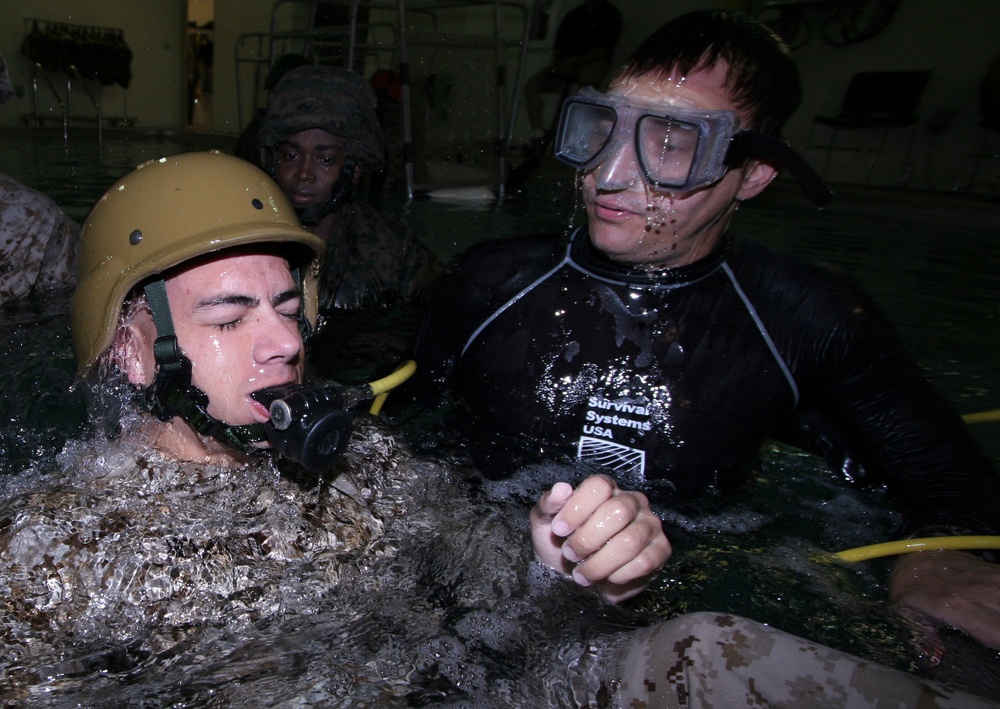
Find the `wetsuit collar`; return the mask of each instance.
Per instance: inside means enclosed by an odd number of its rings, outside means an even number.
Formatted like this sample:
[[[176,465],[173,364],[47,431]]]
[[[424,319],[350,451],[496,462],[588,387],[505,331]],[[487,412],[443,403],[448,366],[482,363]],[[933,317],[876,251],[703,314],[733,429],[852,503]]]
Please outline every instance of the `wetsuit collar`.
[[[725,261],[732,247],[732,239],[725,235],[709,255],[691,264],[659,271],[651,271],[637,268],[611,260],[595,248],[589,238],[586,226],[576,228],[571,237],[567,253],[569,263],[584,273],[606,282],[634,287],[663,288],[675,288],[701,280],[717,270]]]

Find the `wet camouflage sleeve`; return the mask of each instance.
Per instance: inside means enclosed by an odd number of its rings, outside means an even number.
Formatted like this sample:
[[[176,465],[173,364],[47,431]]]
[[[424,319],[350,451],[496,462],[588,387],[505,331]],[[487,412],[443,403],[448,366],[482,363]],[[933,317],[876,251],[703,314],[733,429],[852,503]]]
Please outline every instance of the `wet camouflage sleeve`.
[[[32,292],[72,284],[75,276],[75,259],[79,230],[78,225],[65,215],[49,197],[27,187],[6,175],[0,174],[0,304],[25,296]]]
[[[435,255],[402,224],[363,202],[355,200],[338,210],[334,227],[335,238],[331,239],[320,291],[320,304],[323,309],[358,309],[412,302],[423,298],[430,283],[442,268]]]
[[[621,707],[693,708],[730,707],[908,707],[971,709],[998,705],[970,694],[948,690],[936,683],[846,654],[737,616],[706,612],[689,614],[626,636],[611,675],[619,679],[614,705]]]

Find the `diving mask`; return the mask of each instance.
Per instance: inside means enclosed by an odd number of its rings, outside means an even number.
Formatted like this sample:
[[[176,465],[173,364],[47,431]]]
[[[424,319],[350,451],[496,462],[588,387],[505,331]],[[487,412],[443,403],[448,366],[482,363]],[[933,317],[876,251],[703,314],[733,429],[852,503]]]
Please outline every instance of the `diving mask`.
[[[737,132],[738,118],[735,112],[726,110],[694,110],[651,103],[634,103],[613,95],[603,94],[589,87],[564,102],[556,137],[555,150],[558,159],[578,169],[587,170],[597,166],[620,149],[623,142],[633,142],[638,164],[647,182],[654,187],[673,192],[686,192],[717,182],[733,164],[728,158],[730,143]]]
[[[624,145],[633,144],[638,169],[651,187],[680,195],[717,182],[733,167],[741,167],[750,155],[770,160],[789,170],[809,197],[821,207],[829,203],[832,193],[822,180],[788,144],[776,137],[750,129],[739,129],[738,114],[729,110],[688,109],[659,102],[635,102],[588,87],[564,101],[555,140],[555,157],[579,170],[590,170],[616,155]]]

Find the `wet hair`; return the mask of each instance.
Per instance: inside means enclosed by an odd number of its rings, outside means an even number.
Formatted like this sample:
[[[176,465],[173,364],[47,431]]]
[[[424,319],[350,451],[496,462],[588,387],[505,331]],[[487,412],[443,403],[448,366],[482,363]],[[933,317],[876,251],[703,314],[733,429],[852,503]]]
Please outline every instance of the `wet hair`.
[[[118,322],[111,345],[98,357],[94,366],[84,373],[78,383],[87,403],[88,418],[94,430],[98,435],[108,439],[116,438],[134,426],[142,412],[147,411],[142,388],[130,382],[124,368],[124,358],[129,357],[128,328],[142,310],[149,310],[147,299],[140,285],[133,288],[126,297],[118,316]]]
[[[743,13],[734,11],[705,10],[687,13],[668,22],[650,36],[631,54],[615,77],[616,81],[650,77],[666,79],[675,70],[685,75],[698,70],[709,69],[724,59],[728,65],[726,85],[735,106],[749,115],[752,129],[778,136],[781,127],[794,111],[801,100],[801,86],[797,66],[784,41],[763,23]]]

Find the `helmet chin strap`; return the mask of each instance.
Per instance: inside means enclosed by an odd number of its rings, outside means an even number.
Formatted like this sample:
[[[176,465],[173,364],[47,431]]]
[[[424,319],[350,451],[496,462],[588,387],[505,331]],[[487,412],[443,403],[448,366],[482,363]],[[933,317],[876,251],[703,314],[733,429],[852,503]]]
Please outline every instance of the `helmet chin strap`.
[[[154,344],[154,357],[158,366],[155,379],[144,393],[149,410],[161,420],[166,421],[175,416],[182,418],[198,433],[213,437],[229,447],[248,453],[260,453],[261,449],[252,444],[268,440],[263,424],[253,424],[238,426],[225,424],[207,412],[209,401],[207,394],[192,384],[192,365],[189,359],[182,354],[178,345],[163,279],[145,285],[145,291],[152,313],[158,336]]]

